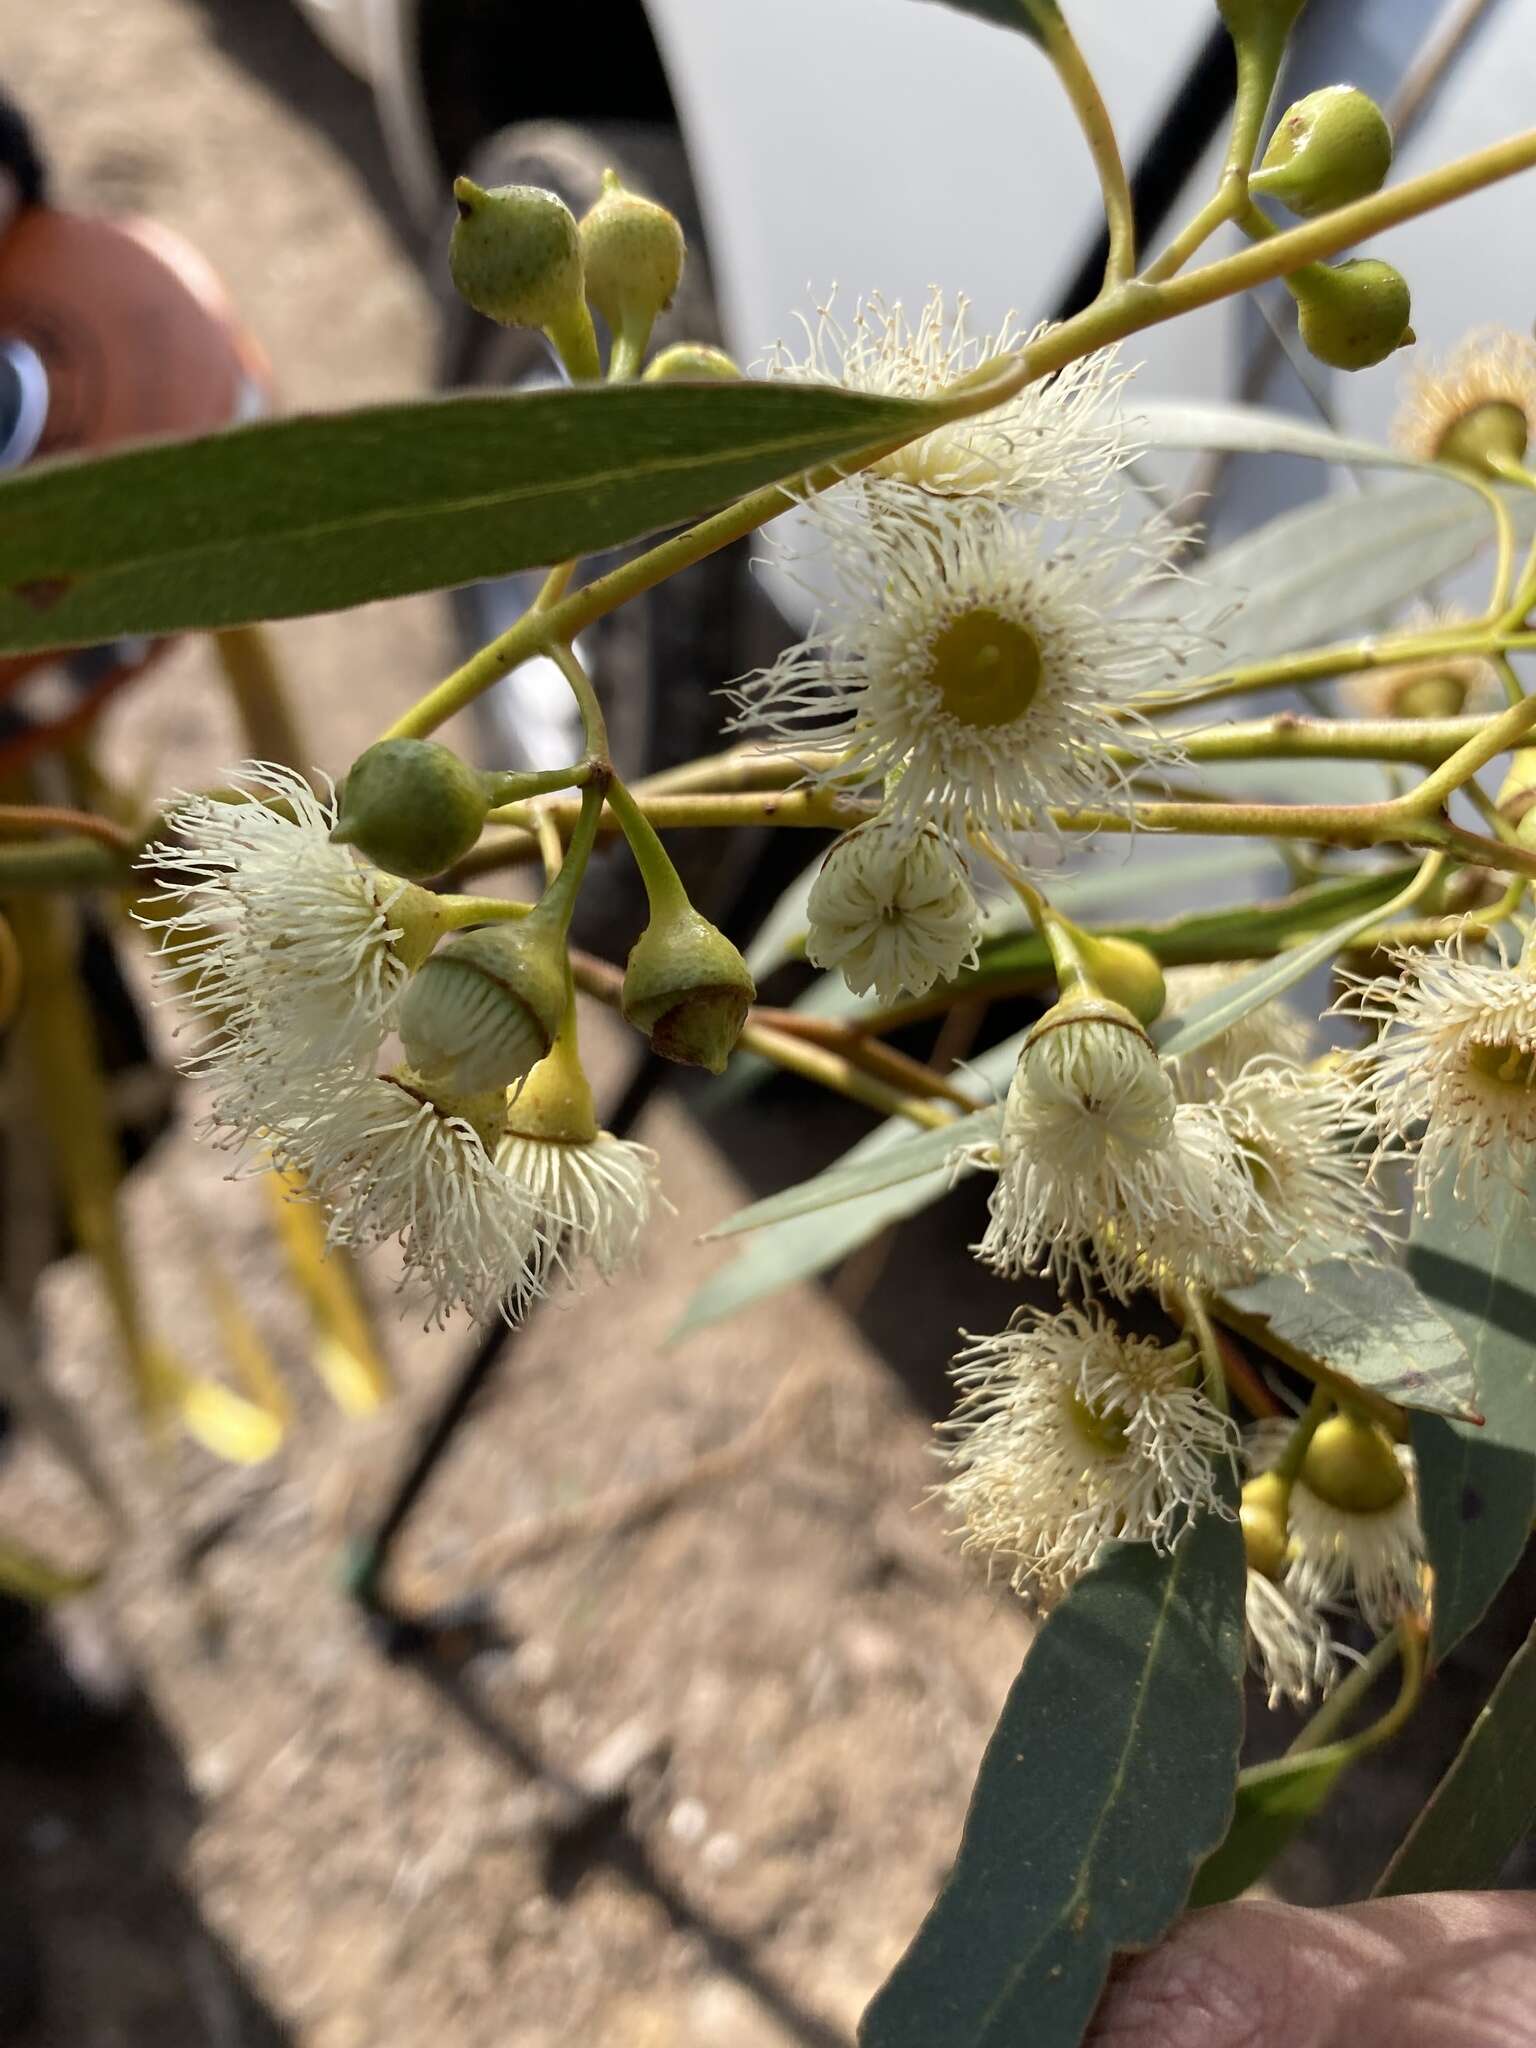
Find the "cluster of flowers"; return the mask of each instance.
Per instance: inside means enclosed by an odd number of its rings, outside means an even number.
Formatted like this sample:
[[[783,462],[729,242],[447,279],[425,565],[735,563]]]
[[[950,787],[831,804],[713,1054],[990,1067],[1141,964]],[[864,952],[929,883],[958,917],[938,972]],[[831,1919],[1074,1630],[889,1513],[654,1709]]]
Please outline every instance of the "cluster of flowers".
[[[1274,1697],[1305,1701],[1337,1668],[1327,1609],[1347,1594],[1377,1629],[1426,1598],[1410,1456],[1371,1421],[1343,1412],[1301,1437],[1283,1420],[1240,1433],[1202,1391],[1195,1346],[1136,1334],[1105,1303],[1209,1291],[1378,1249],[1376,1169],[1387,1150],[1417,1147],[1421,1197],[1451,1161],[1457,1191],[1536,1140],[1536,982],[1444,945],[1353,991],[1355,1013],[1379,1027],[1374,1045],[1351,1061],[1308,1065],[1308,1028],[1279,1004],[1251,1013],[1195,1057],[1162,1061],[1136,1015],[1077,986],[1026,1039],[1008,1095],[999,1146],[971,1159],[998,1173],[979,1257],[1004,1275],[1045,1274],[1069,1304],[1054,1315],[1024,1310],[1002,1334],[973,1340],[955,1363],[962,1399],[948,1431],[951,1475],[943,1491],[974,1549],[1005,1564],[1020,1592],[1049,1605],[1111,1537],[1171,1545],[1191,1513],[1222,1510],[1222,1467],[1242,1466],[1251,1652]],[[798,757],[824,787],[878,792],[879,811],[832,848],[809,895],[808,957],[884,1004],[923,994],[973,959],[981,922],[972,878],[981,859],[1004,860],[1016,875],[1063,812],[1126,819],[1132,780],[1168,763],[1171,748],[1142,712],[1197,644],[1183,618],[1155,616],[1146,594],[1173,575],[1178,534],[1134,515],[1120,481],[1136,447],[1119,410],[1122,379],[1111,353],[1088,358],[987,416],[916,443],[806,507],[787,567],[808,582],[813,561],[831,590],[813,636],[734,689],[737,722]],[[845,333],[824,311],[802,358],[782,350],[770,371],[919,397],[1021,344],[1014,332],[972,342],[935,294],[914,324],[872,299]],[[1185,972],[1169,991],[1177,1009],[1215,984]]]
[[[1336,1667],[1327,1610],[1346,1593],[1378,1628],[1425,1598],[1410,1459],[1376,1424],[1343,1410],[1300,1436],[1285,1422],[1240,1433],[1204,1390],[1196,1346],[1141,1332],[1136,1317],[1271,1274],[1379,1251],[1377,1165],[1392,1151],[1416,1151],[1419,1198],[1447,1179],[1459,1199],[1524,1173],[1536,1148],[1536,981],[1527,969],[1444,943],[1353,989],[1349,1000],[1376,1037],[1352,1059],[1311,1062],[1308,1028],[1277,1003],[1246,1014],[1195,1056],[1160,1058],[1140,1017],[1082,974],[1025,1040],[995,1145],[970,1157],[997,1176],[979,1258],[1006,1276],[1046,1276],[1068,1305],[1052,1316],[1031,1310],[961,1353],[946,1495],[968,1538],[1035,1600],[1058,1598],[1111,1536],[1168,1547],[1194,1512],[1226,1512],[1223,1470],[1241,1465],[1253,1656],[1275,1695],[1304,1700]],[[1029,848],[1054,841],[1062,814],[1130,823],[1130,783],[1171,758],[1144,705],[1199,644],[1187,624],[1149,609],[1147,595],[1174,575],[1175,533],[1135,516],[1120,481],[1134,450],[1113,355],[1099,354],[1024,392],[988,416],[934,433],[806,505],[810,556],[833,570],[832,600],[816,635],[731,689],[736,715],[831,788],[878,792],[874,814],[831,848],[810,895],[809,957],[887,1004],[952,978],[975,953],[981,921],[973,876],[988,861],[1022,882]],[[182,799],[146,860],[162,891],[141,913],[159,935],[166,976],[205,1027],[189,1066],[209,1088],[211,1130],[273,1162],[327,1212],[332,1241],[366,1248],[395,1239],[434,1316],[518,1309],[579,1266],[608,1275],[634,1252],[655,1197],[654,1155],[599,1129],[579,1060],[563,940],[540,1013],[513,1002],[447,932],[515,908],[440,897],[339,845],[335,799],[286,769],[251,763],[224,796]],[[771,371],[920,397],[1020,345],[1014,332],[972,341],[935,295],[916,323],[870,300],[846,334],[824,313],[801,360],[783,354]],[[1174,1008],[1198,1000],[1219,968],[1173,977]]]
[[[211,1092],[207,1128],[229,1144],[258,1151],[327,1211],[330,1242],[366,1249],[398,1239],[407,1281],[424,1286],[431,1317],[440,1323],[452,1310],[516,1312],[584,1264],[606,1277],[633,1255],[653,1204],[657,1161],[648,1149],[600,1130],[575,1050],[573,1012],[541,1060],[531,1042],[517,1087],[451,1088],[407,1058],[383,1059],[403,1027],[406,1055],[413,1051],[407,997],[447,925],[446,900],[371,865],[334,840],[336,802],[288,769],[255,762],[238,771],[233,796],[184,798],[166,819],[171,838],[144,855],[162,890],[140,914],[159,937],[164,977],[206,1029],[187,1067]]]

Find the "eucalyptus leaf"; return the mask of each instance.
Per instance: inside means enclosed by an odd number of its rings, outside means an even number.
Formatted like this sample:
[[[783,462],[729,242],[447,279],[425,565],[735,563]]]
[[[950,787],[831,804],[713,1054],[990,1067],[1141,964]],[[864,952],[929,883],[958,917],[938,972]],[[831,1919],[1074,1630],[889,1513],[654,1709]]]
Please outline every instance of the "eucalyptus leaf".
[[[1292,1352],[1400,1405],[1477,1422],[1472,1364],[1460,1335],[1424,1296],[1409,1274],[1396,1267],[1371,1265],[1341,1259],[1314,1264],[1301,1273],[1271,1273],[1248,1285],[1225,1291],[1218,1306],[1222,1319],[1241,1331],[1259,1328]]]
[[[1162,1017],[1152,1029],[1152,1036],[1164,1058],[1178,1057],[1201,1048],[1249,1013],[1291,988],[1315,968],[1331,960],[1343,948],[1378,921],[1382,906],[1388,895],[1304,943],[1297,944],[1196,1003],[1179,1015]]]
[[[1350,466],[1377,467],[1428,473],[1433,466],[1385,447],[1268,408],[1231,403],[1151,398],[1138,401],[1134,409],[1138,435],[1150,445],[1176,449],[1215,449],[1233,452],[1284,453]]]
[[[754,1230],[839,1205],[925,1175],[937,1168],[951,1169],[957,1153],[969,1145],[994,1141],[1001,1129],[1001,1108],[993,1106],[975,1112],[942,1129],[915,1133],[902,1142],[871,1149],[860,1159],[850,1155],[810,1179],[747,1206],[705,1234],[711,1240]]]
[[[1224,667],[1322,643],[1375,621],[1440,577],[1470,561],[1494,536],[1488,506],[1440,474],[1367,495],[1338,494],[1281,514],[1241,540],[1202,559],[1191,592],[1199,614],[1235,605],[1217,629]]]
[[[1425,1806],[1375,1889],[1378,1896],[1449,1890],[1494,1888],[1508,1859],[1536,1825],[1536,1638],[1534,1632],[1507,1666],[1452,1765]]]
[[[817,1200],[812,1208],[799,1208],[762,1228],[742,1252],[712,1275],[694,1295],[668,1341],[676,1341],[788,1286],[815,1276],[893,1224],[932,1205],[947,1193],[954,1182],[953,1146],[962,1127],[978,1138],[996,1129],[1000,1111],[987,1108],[936,1135],[953,1143],[936,1167],[926,1151],[917,1156],[930,1162],[914,1172],[909,1171],[916,1134],[904,1118],[889,1119],[856,1144],[826,1173],[852,1176],[871,1168],[871,1186],[863,1194],[844,1192],[830,1209]],[[1003,1088],[1011,1074],[1023,1038],[1020,1033],[983,1053],[967,1071],[979,1090]],[[717,1235],[739,1226],[734,1218]],[[814,1181],[785,1194],[798,1195]]]
[[[614,546],[711,510],[742,493],[910,429],[925,416],[923,405],[818,386],[740,380],[697,385],[646,383],[439,398],[244,425],[209,436],[39,464],[0,479],[0,651],[28,651],[317,612],[486,578]]]
[[[1445,1179],[1431,1191],[1428,1213],[1415,1216],[1407,1253],[1408,1270],[1460,1335],[1471,1358],[1483,1428],[1416,1415],[1411,1439],[1418,1459],[1421,1518],[1434,1579],[1431,1654],[1439,1660],[1479,1620],[1523,1553],[1536,1511],[1536,1294],[1528,1284],[1536,1235],[1527,1190],[1497,1178],[1473,1199],[1458,1203]]]
[[[1077,2048],[1116,1950],[1144,1947],[1158,1939],[1184,1903],[1195,1866],[1224,1836],[1232,1810],[1242,1719],[1244,1555],[1236,1521],[1209,1515],[1166,1557],[1143,1545],[1113,1545],[1048,1618],[1024,1661],[982,1762],[954,1870],[912,1944],[865,2014],[858,2038],[866,2048]]]
[[[1205,1907],[1235,1898],[1255,1882],[1300,1829],[1322,1807],[1350,1756],[1346,1745],[1339,1744],[1293,1757],[1283,1757],[1243,1770],[1238,1780],[1233,1821],[1221,1846],[1200,1866],[1188,1902],[1191,1907]]]

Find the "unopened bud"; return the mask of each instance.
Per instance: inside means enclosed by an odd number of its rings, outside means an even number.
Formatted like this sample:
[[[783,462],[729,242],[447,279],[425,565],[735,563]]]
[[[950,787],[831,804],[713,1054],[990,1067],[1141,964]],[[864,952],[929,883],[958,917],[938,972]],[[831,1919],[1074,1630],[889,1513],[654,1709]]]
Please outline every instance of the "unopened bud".
[[[1536,748],[1518,748],[1512,755],[1509,768],[1499,789],[1496,801],[1501,816],[1508,822],[1522,828],[1536,806]],[[1521,843],[1530,843],[1524,837]]]
[[[626,1019],[649,1038],[653,1050],[665,1058],[722,1073],[736,1043],[757,990],[742,955],[720,931],[690,906],[682,905],[654,915],[628,956],[621,1003]]]
[[[626,189],[612,170],[604,172],[602,194],[580,223],[579,234],[588,303],[603,316],[616,340],[623,338],[637,356],[642,351],[656,317],[670,304],[681,279],[685,250],[682,228],[669,210]]]
[[[1342,1512],[1367,1515],[1383,1513],[1399,1504],[1408,1488],[1391,1439],[1378,1425],[1344,1412],[1328,1417],[1316,1430],[1307,1448],[1299,1476],[1309,1492]]]
[[[1247,1482],[1242,1489],[1239,1516],[1248,1567],[1270,1580],[1278,1579],[1285,1566],[1289,1546],[1288,1517],[1290,1484],[1275,1473],[1264,1473]]]
[[[651,382],[700,380],[723,381],[741,380],[742,373],[737,364],[723,351],[710,345],[696,342],[675,343],[658,353],[645,368],[642,380]]]
[[[567,969],[563,937],[534,912],[519,925],[480,930],[456,936],[435,951],[410,981],[400,1007],[399,1032],[410,1064],[433,1084],[469,1094],[517,1085],[549,1050],[564,1017],[568,998]]]
[[[1374,258],[1355,258],[1335,266],[1311,265],[1284,281],[1298,302],[1300,335],[1307,349],[1318,360],[1334,368],[1353,371],[1371,367],[1414,339],[1410,324],[1410,293],[1406,281],[1394,267]]]
[[[1313,92],[1289,107],[1276,128],[1258,170],[1248,179],[1251,192],[1277,200],[1296,214],[1311,218],[1379,191],[1392,164],[1392,134],[1379,107],[1368,95],[1353,86],[1335,85]]]
[[[581,242],[575,218],[558,194],[533,186],[507,186],[486,190],[462,175],[453,186],[458,215],[450,245],[450,269],[456,289],[477,310],[505,326],[540,330],[549,336],[573,377],[596,377],[600,368],[585,299]]]
[[[485,777],[462,761],[451,749],[435,741],[404,738],[377,742],[357,758],[342,784],[332,840],[356,846],[367,859],[393,872],[417,880],[442,873],[470,850],[479,838],[491,800]]]

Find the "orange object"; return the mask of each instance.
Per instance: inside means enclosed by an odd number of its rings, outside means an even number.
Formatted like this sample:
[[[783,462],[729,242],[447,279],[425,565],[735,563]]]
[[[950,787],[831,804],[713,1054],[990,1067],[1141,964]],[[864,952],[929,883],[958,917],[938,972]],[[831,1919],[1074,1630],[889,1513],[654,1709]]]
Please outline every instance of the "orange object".
[[[271,378],[263,355],[240,328],[223,287],[206,261],[177,235],[152,222],[85,217],[38,206],[23,210],[0,241],[0,340],[25,342],[40,361],[47,378],[47,409],[33,458],[99,451],[121,442],[201,434],[266,411]],[[139,673],[170,643],[136,640],[78,651],[0,658],[0,768],[13,766],[82,727],[112,691]],[[64,703],[28,704],[20,685],[43,668],[62,670],[67,684]]]

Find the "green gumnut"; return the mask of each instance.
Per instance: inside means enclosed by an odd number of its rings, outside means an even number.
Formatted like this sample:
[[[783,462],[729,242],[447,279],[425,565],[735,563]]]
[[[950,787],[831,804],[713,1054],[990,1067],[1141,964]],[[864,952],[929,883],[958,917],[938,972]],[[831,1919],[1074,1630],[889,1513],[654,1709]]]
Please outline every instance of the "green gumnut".
[[[614,334],[640,329],[647,333],[656,316],[670,304],[681,278],[685,253],[684,235],[678,221],[667,209],[625,188],[611,169],[604,173],[602,194],[578,225],[587,300],[602,316]]]
[[[1314,265],[1285,280],[1299,307],[1299,329],[1304,344],[1316,359],[1332,367],[1352,371],[1371,367],[1414,339],[1409,322],[1411,304],[1408,283],[1394,267],[1377,259],[1356,258],[1335,266]]]
[[[757,989],[743,956],[720,931],[690,906],[680,906],[653,917],[629,954],[622,992],[625,1019],[647,1036],[654,1050],[664,1058],[722,1073],[737,1041]]]
[[[741,378],[742,372],[734,361],[720,349],[702,343],[677,343],[659,352],[643,371],[643,381],[657,382],[691,380],[735,381]]]
[[[483,777],[444,745],[430,740],[395,739],[378,742],[357,758],[342,785],[332,840],[353,845],[370,861],[392,872],[417,881],[443,872],[472,848],[479,838],[489,806]]]
[[[1375,101],[1357,88],[1341,84],[1317,90],[1293,104],[1278,123],[1258,170],[1248,179],[1251,192],[1277,200],[1296,214],[1311,218],[1379,191],[1394,157],[1391,130]]]
[[[509,186],[486,190],[461,175],[453,186],[458,215],[450,243],[449,262],[454,285],[473,308],[506,326],[541,330],[561,327],[583,300],[583,269],[580,237],[574,216],[557,194],[537,187]]]

